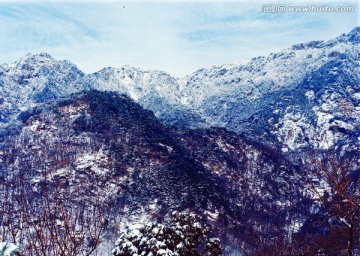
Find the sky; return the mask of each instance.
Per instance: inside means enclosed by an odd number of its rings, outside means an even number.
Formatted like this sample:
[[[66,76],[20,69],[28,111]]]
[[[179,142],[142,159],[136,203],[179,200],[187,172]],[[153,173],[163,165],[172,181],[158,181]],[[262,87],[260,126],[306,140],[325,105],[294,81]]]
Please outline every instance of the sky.
[[[349,32],[355,27],[360,25],[358,1],[277,1],[206,1],[202,0],[192,1],[152,1],[148,0],[108,1],[64,1],[0,0],[0,63],[12,63],[29,53],[38,53],[45,52],[60,60],[68,59],[86,73],[91,73],[106,67],[118,67],[130,65],[146,69],[160,69],[179,77],[189,74],[200,68],[249,60],[254,57],[265,55],[287,48],[294,44],[316,40],[328,40]],[[354,12],[303,12],[295,13],[287,11],[278,13],[261,12],[267,4],[282,4],[289,8],[289,6],[354,6]]]

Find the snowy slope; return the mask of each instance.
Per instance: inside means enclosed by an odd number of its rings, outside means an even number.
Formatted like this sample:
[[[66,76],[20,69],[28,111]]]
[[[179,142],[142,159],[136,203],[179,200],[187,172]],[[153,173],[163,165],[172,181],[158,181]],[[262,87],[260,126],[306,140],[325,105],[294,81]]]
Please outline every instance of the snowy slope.
[[[29,54],[18,61],[10,65],[2,65],[0,68],[0,117],[0,122],[6,123],[18,113],[35,105],[37,103],[67,95],[83,89],[77,85],[77,81],[85,75],[74,65],[68,61],[57,61],[47,54],[42,53],[34,55]]]
[[[89,87],[93,89],[104,91],[114,91],[122,93],[132,98],[144,107],[153,111],[155,115],[163,121],[169,124],[192,127],[196,127],[203,126],[204,121],[199,116],[194,114],[189,108],[181,103],[180,87],[178,79],[162,71],[154,70],[143,70],[129,66],[125,66],[120,68],[105,68],[99,71],[84,77],[83,83],[85,88]]]
[[[283,145],[284,151],[310,145],[325,148],[333,146],[335,143],[349,138],[338,132],[339,128],[344,129],[349,133],[358,131],[360,105],[356,95],[360,90],[360,50],[359,45],[360,39],[360,28],[356,28],[348,34],[326,42],[318,41],[295,45],[278,53],[252,59],[249,63],[241,65],[225,65],[199,70],[182,80],[182,102],[197,113],[205,118],[211,125],[224,127],[249,136]],[[330,129],[334,126],[338,128]]]

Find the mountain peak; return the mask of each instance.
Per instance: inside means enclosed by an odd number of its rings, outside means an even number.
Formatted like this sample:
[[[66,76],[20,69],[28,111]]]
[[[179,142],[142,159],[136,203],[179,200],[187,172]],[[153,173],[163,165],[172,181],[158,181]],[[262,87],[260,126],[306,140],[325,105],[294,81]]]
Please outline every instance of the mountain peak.
[[[47,60],[54,60],[54,59],[50,54],[46,53],[40,53],[32,54],[34,53],[29,53],[23,57],[19,60],[19,62],[24,61],[30,61],[34,60],[35,62],[35,60],[39,61],[44,60],[42,61]]]
[[[348,39],[350,42],[359,43],[360,41],[360,26],[353,28],[347,35],[346,35]]]
[[[26,76],[28,77],[39,76],[39,74],[46,76],[53,72],[62,73],[76,73],[81,75],[85,75],[76,65],[71,62],[67,60],[58,60],[54,58],[48,53],[39,53],[35,54],[29,53],[23,57],[10,65],[3,65],[8,74],[18,76]]]
[[[8,66],[10,69],[15,71],[18,70],[25,70],[29,71],[34,70],[36,66],[42,65],[45,63],[51,63],[56,62],[56,60],[46,53],[32,54],[34,53],[29,53],[23,57],[19,60]]]

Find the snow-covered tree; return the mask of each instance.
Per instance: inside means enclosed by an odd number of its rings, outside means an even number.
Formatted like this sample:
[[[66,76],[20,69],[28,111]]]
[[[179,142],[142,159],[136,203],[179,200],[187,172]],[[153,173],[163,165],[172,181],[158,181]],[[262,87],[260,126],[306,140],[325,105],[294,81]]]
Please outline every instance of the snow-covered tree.
[[[0,242],[0,256],[13,256],[18,254],[16,253],[20,253],[21,251],[20,247],[12,243],[8,242]]]
[[[220,240],[217,238],[209,238],[210,228],[200,222],[200,218],[194,214],[186,212],[175,212],[172,213],[171,220],[164,224],[156,223],[148,223],[144,225],[135,225],[122,231],[120,236],[116,243],[116,247],[112,253],[116,256],[138,256],[142,255],[151,256],[183,256],[187,255],[198,256],[214,256],[221,255],[222,251],[220,244]]]

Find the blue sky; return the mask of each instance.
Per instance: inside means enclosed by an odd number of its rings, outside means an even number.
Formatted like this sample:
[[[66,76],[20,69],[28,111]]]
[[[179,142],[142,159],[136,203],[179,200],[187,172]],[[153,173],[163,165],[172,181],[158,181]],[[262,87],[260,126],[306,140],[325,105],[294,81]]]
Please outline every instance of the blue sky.
[[[360,24],[358,1],[312,1],[306,2],[288,1],[153,1],[24,1],[0,0],[0,63],[12,63],[28,53],[47,52],[57,59],[69,59],[87,74],[108,66],[117,67],[131,65],[147,69],[162,69],[178,77],[188,74],[199,68],[241,61],[287,48],[294,44],[314,40],[327,40],[349,31]],[[277,3],[289,5],[308,5],[355,6],[355,12],[347,13],[261,13],[262,4]]]

